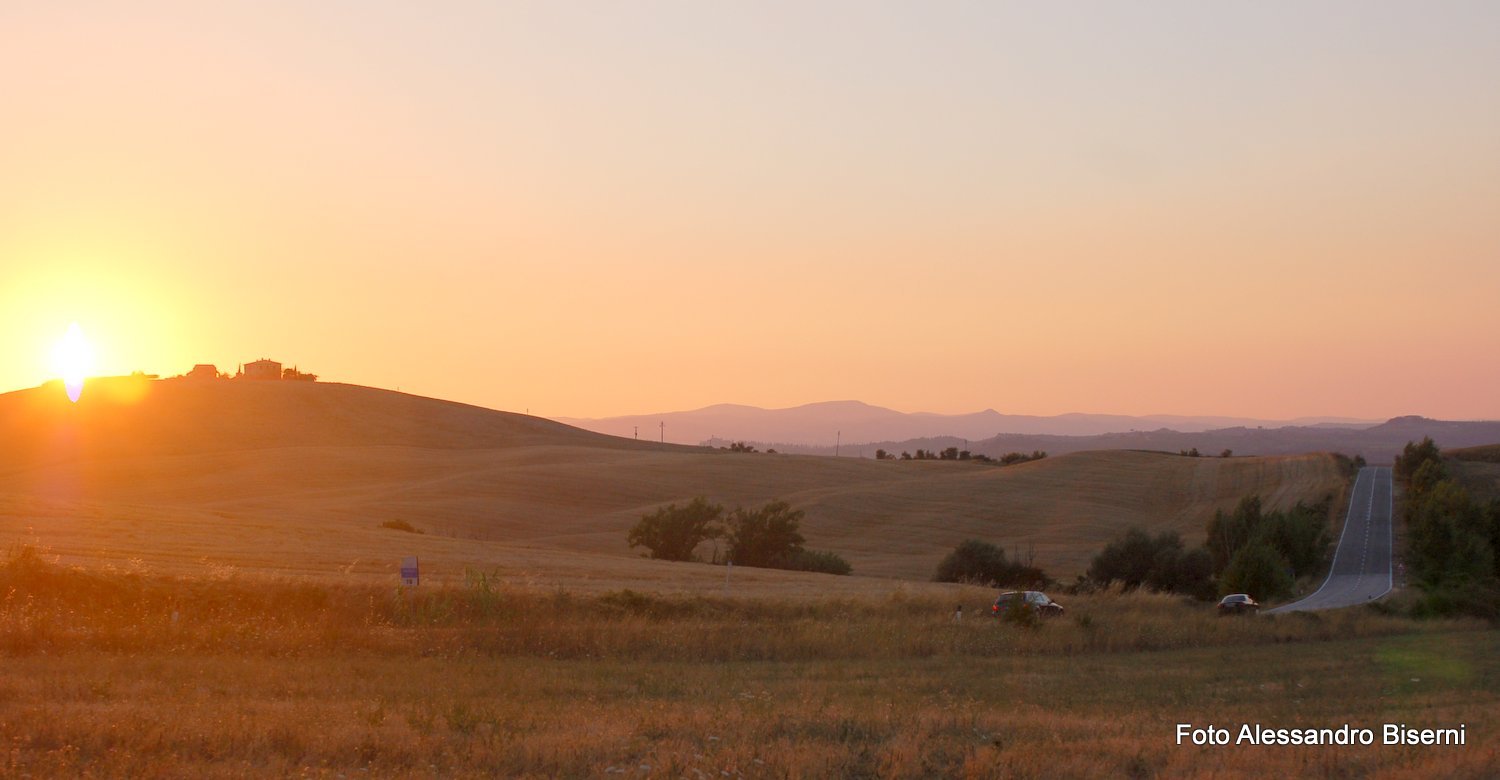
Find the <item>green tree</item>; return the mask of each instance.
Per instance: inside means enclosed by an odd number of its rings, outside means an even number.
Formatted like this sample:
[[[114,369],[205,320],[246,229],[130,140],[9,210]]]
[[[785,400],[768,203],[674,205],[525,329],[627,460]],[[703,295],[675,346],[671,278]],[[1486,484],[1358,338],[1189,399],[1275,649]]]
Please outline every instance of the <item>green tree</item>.
[[[1421,463],[1409,476],[1405,483],[1409,492],[1413,497],[1418,499],[1432,491],[1435,486],[1449,479],[1447,468],[1441,460],[1426,460]],[[1414,506],[1416,502],[1408,503],[1408,508]]]
[[[1247,496],[1242,499],[1232,514],[1225,515],[1220,509],[1209,522],[1206,545],[1212,557],[1215,571],[1225,570],[1234,554],[1253,539],[1262,524],[1262,505],[1259,496]]]
[[[1147,586],[1157,591],[1181,593],[1203,600],[1212,600],[1215,596],[1215,591],[1211,556],[1205,548],[1200,547],[1189,550],[1183,549],[1180,543],[1175,546],[1159,546],[1147,579]]]
[[[1471,500],[1467,492],[1453,480],[1441,480],[1422,493],[1413,492],[1409,505],[1410,536],[1408,557],[1415,576],[1426,585],[1433,586],[1471,581],[1484,582],[1494,578],[1494,564],[1486,513]],[[1413,477],[1413,486],[1430,465],[1424,464]]]
[[[1010,565],[1002,549],[991,543],[972,539],[958,544],[938,565],[934,578],[936,582],[969,582],[987,585],[999,585],[1009,576]]]
[[[1309,506],[1300,502],[1287,512],[1275,512],[1265,515],[1256,536],[1269,542],[1292,566],[1294,577],[1313,573],[1322,567],[1327,560],[1332,541],[1327,521],[1328,507],[1327,503]]]
[[[1485,511],[1486,525],[1495,566],[1495,575],[1500,578],[1500,499],[1492,499]]]
[[[1429,437],[1419,443],[1408,443],[1395,464],[1395,473],[1407,487],[1404,513],[1408,530],[1406,558],[1414,580],[1423,590],[1423,600],[1414,607],[1414,615],[1468,614],[1493,620],[1500,618],[1500,504],[1481,505],[1451,476],[1439,450]]]
[[[1236,552],[1222,576],[1220,589],[1222,593],[1246,593],[1258,600],[1266,600],[1283,598],[1291,593],[1293,585],[1286,560],[1269,544],[1262,541],[1254,541]]]
[[[1087,573],[1089,579],[1101,585],[1118,582],[1128,589],[1134,589],[1145,583],[1150,572],[1156,555],[1157,544],[1144,529],[1134,527],[1127,530],[1123,536],[1109,543],[1092,561]]]
[[[1100,585],[1118,582],[1128,590],[1145,585],[1153,590],[1185,593],[1205,598],[1211,596],[1212,565],[1209,553],[1201,548],[1187,551],[1179,534],[1174,531],[1163,532],[1153,537],[1140,528],[1130,528],[1119,538],[1107,545],[1092,561],[1087,574],[1087,578]]]
[[[804,514],[801,510],[794,510],[787,502],[778,500],[752,511],[737,508],[731,512],[726,521],[726,538],[730,560],[740,566],[775,567],[801,552],[805,540],[800,531],[800,523]]]
[[[631,548],[643,546],[650,550],[650,558],[679,561],[694,560],[694,550],[702,541],[719,536],[723,532],[716,524],[724,511],[722,506],[710,503],[700,495],[680,509],[673,503],[644,516],[629,532],[627,540]]]
[[[1029,563],[1008,559],[1003,550],[995,545],[987,542],[971,539],[960,543],[939,563],[934,576],[934,582],[964,582],[990,586],[1020,586],[1029,587],[1048,580],[1045,572]]]
[[[1413,476],[1425,463],[1436,462],[1441,466],[1441,456],[1438,448],[1431,437],[1426,437],[1419,443],[1407,442],[1401,455],[1396,458],[1393,471],[1395,478],[1404,484],[1409,485]]]

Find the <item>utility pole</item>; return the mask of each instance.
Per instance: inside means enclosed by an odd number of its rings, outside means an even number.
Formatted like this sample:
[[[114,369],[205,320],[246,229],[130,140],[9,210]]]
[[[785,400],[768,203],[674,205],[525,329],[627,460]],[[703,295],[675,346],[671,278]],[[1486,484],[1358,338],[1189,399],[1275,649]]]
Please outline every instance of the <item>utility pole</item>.
[[[839,455],[841,444],[841,430],[836,432],[836,449],[835,456],[838,457]]]
[[[665,424],[662,420],[659,425],[660,425],[660,439],[661,443],[664,443],[664,430]]]

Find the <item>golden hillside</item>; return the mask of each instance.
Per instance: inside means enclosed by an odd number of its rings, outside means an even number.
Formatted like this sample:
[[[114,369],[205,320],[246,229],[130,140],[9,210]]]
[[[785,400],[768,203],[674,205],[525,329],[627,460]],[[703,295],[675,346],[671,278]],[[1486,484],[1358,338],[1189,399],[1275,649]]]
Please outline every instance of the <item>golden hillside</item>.
[[[421,554],[429,571],[460,572],[467,566],[548,583],[609,582],[644,586],[717,580],[723,570],[642,560],[625,545],[625,532],[644,511],[699,495],[733,506],[783,498],[808,512],[804,527],[810,546],[838,551],[863,575],[925,580],[946,551],[965,538],[981,538],[1036,555],[1036,562],[1061,579],[1081,572],[1098,548],[1129,525],[1179,530],[1196,543],[1210,514],[1256,492],[1274,507],[1324,496],[1341,486],[1336,463],[1326,455],[1219,459],[1136,452],[1085,452],[1003,468],[966,462],[903,462],[723,452],[607,437],[541,419],[363,387],[322,383],[118,381],[95,383],[76,407],[52,386],[0,395],[0,436],[9,444],[0,455],[0,540],[32,540],[71,560],[183,570],[248,570],[329,575],[390,572],[401,554]],[[735,574],[794,587],[833,578],[776,572]],[[428,532],[420,536],[377,527],[398,518]]]

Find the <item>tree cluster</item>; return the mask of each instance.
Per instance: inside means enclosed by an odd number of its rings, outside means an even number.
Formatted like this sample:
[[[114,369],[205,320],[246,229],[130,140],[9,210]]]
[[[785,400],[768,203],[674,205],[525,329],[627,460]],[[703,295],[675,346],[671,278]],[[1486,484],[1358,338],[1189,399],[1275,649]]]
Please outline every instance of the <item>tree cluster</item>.
[[[1202,547],[1187,551],[1179,534],[1175,531],[1162,532],[1154,537],[1140,528],[1130,528],[1122,537],[1107,545],[1092,561],[1087,574],[1089,581],[1102,586],[1117,582],[1127,589],[1145,586],[1154,591],[1183,593],[1206,599],[1214,597],[1213,566],[1208,551]]]
[[[877,449],[875,456],[877,460],[934,460],[975,461],[987,463],[998,462],[1002,465],[1008,465],[1042,459],[1048,456],[1046,452],[1038,450],[1031,453],[1013,452],[1006,454],[997,459],[980,453],[973,453],[968,450],[962,450],[957,447],[949,447],[942,450],[915,449],[915,453],[903,450],[898,457],[895,453],[882,449]]]
[[[672,504],[645,515],[627,534],[629,547],[646,547],[651,558],[678,561],[702,560],[696,554],[697,546],[710,539],[722,539],[727,547],[722,556],[715,554],[714,561],[747,566],[846,574],[852,571],[848,563],[835,553],[805,549],[800,527],[804,513],[779,500],[751,510],[738,507],[727,513],[722,505],[710,503],[704,497],[697,497],[683,507]]]
[[[1328,521],[1331,498],[1310,506],[1300,502],[1290,510],[1283,512],[1264,512],[1259,496],[1244,498],[1232,513],[1217,512],[1208,525],[1206,546],[1211,556],[1223,592],[1247,592],[1258,598],[1280,598],[1291,594],[1296,578],[1316,573],[1326,565],[1332,544]]]
[[[1332,453],[1341,474],[1347,479],[1353,480],[1356,476],[1359,470],[1367,465],[1366,460],[1362,455],[1356,455],[1351,457],[1342,453]]]
[[[1301,503],[1286,512],[1264,512],[1258,495],[1243,498],[1232,513],[1217,512],[1207,525],[1207,544],[1188,550],[1177,532],[1169,531],[1153,536],[1138,528],[1128,529],[1123,536],[1108,544],[1091,562],[1086,579],[1096,585],[1120,584],[1128,590],[1143,586],[1155,591],[1188,594],[1206,600],[1222,593],[1245,592],[1261,600],[1290,596],[1297,577],[1316,573],[1326,564],[1331,544],[1327,521],[1329,500],[1311,506]]]
[[[971,539],[961,543],[939,563],[934,578],[935,582],[961,582],[998,587],[1007,586],[1030,587],[1049,581],[1044,572],[1031,561],[1025,563],[1009,560],[1002,549],[991,543]]]
[[[1178,451],[1180,456],[1193,457],[1201,457],[1201,454],[1195,446],[1191,448]],[[1227,448],[1222,450],[1218,457],[1223,458],[1228,458],[1233,456],[1232,449]]]
[[[1493,619],[1500,618],[1500,531],[1500,500],[1482,506],[1450,474],[1437,446],[1429,437],[1418,443],[1409,442],[1395,462],[1393,474],[1405,487],[1404,521],[1408,530],[1407,563],[1414,582],[1425,592],[1419,611],[1425,614],[1470,614]]]
[[[957,447],[949,447],[940,451],[935,450],[917,449],[914,454],[906,451],[901,452],[900,460],[970,460],[973,454],[968,450],[961,450]],[[883,450],[877,450],[877,458],[881,458],[883,452],[887,458],[891,455]]]

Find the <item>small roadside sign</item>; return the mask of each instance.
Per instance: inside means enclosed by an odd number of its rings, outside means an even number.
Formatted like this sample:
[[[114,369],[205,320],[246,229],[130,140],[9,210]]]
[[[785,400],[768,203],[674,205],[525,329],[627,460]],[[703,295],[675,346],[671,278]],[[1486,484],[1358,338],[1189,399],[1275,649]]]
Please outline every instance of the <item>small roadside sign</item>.
[[[414,556],[402,558],[400,570],[401,582],[402,586],[414,587],[419,584],[419,579],[418,558]]]

